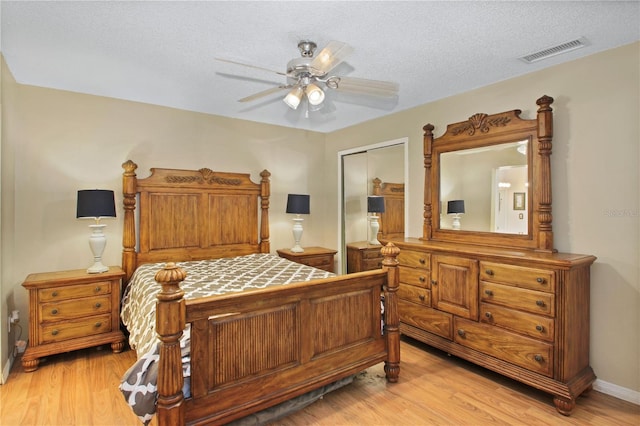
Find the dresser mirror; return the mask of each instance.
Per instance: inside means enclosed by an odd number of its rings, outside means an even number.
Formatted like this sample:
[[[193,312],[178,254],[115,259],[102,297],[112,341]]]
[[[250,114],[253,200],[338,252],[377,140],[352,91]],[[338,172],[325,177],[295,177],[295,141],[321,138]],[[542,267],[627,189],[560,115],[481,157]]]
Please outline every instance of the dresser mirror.
[[[482,113],[475,114],[466,121],[448,125],[444,134],[436,139],[433,134],[434,126],[430,124],[424,126],[425,187],[423,240],[459,242],[546,251],[553,251],[550,161],[552,134],[552,98],[544,96],[537,100],[538,107],[536,119],[520,119],[521,110],[514,110],[490,115]]]

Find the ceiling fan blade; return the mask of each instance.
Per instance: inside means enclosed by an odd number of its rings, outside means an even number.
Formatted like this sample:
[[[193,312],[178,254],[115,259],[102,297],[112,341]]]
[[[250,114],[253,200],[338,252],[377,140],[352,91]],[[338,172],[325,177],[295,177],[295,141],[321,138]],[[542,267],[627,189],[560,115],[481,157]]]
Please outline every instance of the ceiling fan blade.
[[[262,67],[243,63],[231,60],[219,58],[214,58],[215,60],[243,66],[261,70],[270,72],[285,76],[288,75],[284,72],[281,72]]]
[[[311,64],[312,68],[318,71],[318,75],[324,75],[344,60],[349,55],[353,52],[353,48],[345,43],[337,41],[330,41],[314,58]]]
[[[397,95],[400,86],[394,82],[374,80],[350,77],[330,77],[327,81],[327,86],[337,91],[354,93],[388,97]]]
[[[271,88],[254,94],[238,100],[238,102],[247,102],[255,100],[269,95],[285,89],[289,89],[293,87],[292,85],[284,85],[272,88]]]

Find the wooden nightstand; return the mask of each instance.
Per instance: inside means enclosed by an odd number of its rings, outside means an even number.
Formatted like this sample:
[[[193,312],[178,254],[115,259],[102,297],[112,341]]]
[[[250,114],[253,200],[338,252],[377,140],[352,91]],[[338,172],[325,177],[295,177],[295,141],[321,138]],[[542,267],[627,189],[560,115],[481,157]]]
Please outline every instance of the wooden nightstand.
[[[356,242],[347,244],[347,273],[359,272],[377,269],[381,268],[383,257],[380,251],[383,245],[372,245],[365,241],[361,242]]]
[[[35,371],[38,367],[40,357],[108,343],[116,354],[124,349],[124,334],[120,331],[119,310],[121,280],[125,275],[120,267],[112,266],[106,273],[88,274],[85,269],[77,270],[30,274],[22,285],[29,291],[29,344],[22,358],[22,366],[26,372]]]
[[[325,270],[330,272],[334,272],[334,256],[338,251],[320,247],[304,247],[304,252],[300,253],[293,252],[289,249],[277,249],[278,256],[288,259],[297,263],[303,264]]]

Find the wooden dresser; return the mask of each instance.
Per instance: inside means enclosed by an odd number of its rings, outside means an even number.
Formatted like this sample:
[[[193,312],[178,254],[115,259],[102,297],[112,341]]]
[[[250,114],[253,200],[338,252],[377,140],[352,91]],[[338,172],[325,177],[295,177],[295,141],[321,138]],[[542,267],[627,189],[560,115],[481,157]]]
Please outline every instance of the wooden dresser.
[[[382,263],[383,257],[381,253],[382,245],[373,245],[365,241],[360,242],[354,242],[346,245],[347,253],[347,273],[352,273],[378,269],[382,267]]]
[[[294,262],[311,266],[331,272],[334,272],[334,257],[337,252],[336,250],[319,247],[304,247],[304,253],[293,252],[289,249],[278,249],[277,252],[280,257],[285,258]]]
[[[593,381],[595,376],[589,365],[589,321],[590,265],[595,261],[595,256],[557,253],[540,253],[484,248],[460,244],[428,242],[415,239],[394,242],[401,250],[399,257],[400,267],[399,311],[401,333],[533,386],[573,399],[582,391],[585,384]],[[556,398],[557,410],[571,412],[572,405],[564,406],[563,399]]]
[[[590,268],[596,258],[591,255],[560,253],[553,246],[551,191],[551,159],[553,130],[552,98],[544,95],[536,101],[538,107],[535,119],[521,119],[521,109],[494,114],[476,113],[465,121],[447,125],[444,134],[434,139],[435,125],[424,125],[424,183],[423,234],[421,238],[392,240],[401,250],[399,257],[400,269],[399,309],[402,333],[553,395],[556,408],[561,414],[569,415],[575,406],[577,397],[590,390],[596,377],[589,363]],[[447,205],[455,201],[466,207],[451,220]],[[453,226],[461,218],[462,226]]]
[[[124,337],[120,329],[119,315],[121,280],[124,274],[120,267],[112,266],[107,272],[98,274],[87,274],[86,269],[30,274],[22,285],[29,291],[29,309],[30,323],[29,344],[22,358],[22,366],[26,372],[35,371],[38,367],[40,357],[93,346],[110,343],[113,352],[121,352],[124,347]]]

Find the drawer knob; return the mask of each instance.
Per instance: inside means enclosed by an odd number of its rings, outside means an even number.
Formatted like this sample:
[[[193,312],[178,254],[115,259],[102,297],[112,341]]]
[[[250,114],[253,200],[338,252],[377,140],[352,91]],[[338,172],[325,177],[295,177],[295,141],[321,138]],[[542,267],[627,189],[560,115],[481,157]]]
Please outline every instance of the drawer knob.
[[[101,303],[99,302],[98,301],[95,305],[96,310],[97,309],[101,307]]]
[[[424,294],[420,294],[419,297],[420,300],[423,301],[425,300],[425,296]]]
[[[101,287],[99,286],[98,285],[95,289],[95,293],[99,293],[101,291]]]
[[[537,354],[534,357],[535,361],[540,362],[538,363],[542,363],[544,359],[541,355]]]
[[[52,309],[51,314],[53,315],[57,315],[59,311],[57,310],[59,309],[54,309],[56,308]]]
[[[489,269],[488,269],[484,271],[486,272],[485,273],[490,276],[494,275],[494,274],[493,270]]]
[[[53,291],[52,293],[52,297],[56,297],[58,296],[58,292],[57,291]]]
[[[493,317],[492,316],[491,312],[486,312],[485,315],[485,317],[489,319]]]
[[[466,335],[465,331],[462,329],[458,329],[457,332],[460,337],[465,337]]]
[[[537,280],[536,281],[541,284],[543,284],[547,281],[544,278],[540,277],[539,277],[535,279]]]
[[[420,258],[419,261],[419,263],[424,265],[426,263],[426,259],[424,258]]]
[[[485,294],[489,296],[493,296],[493,291],[491,290],[487,290],[489,289],[485,290]]]
[[[424,283],[426,280],[427,279],[423,276],[420,276],[419,279],[420,282]]]
[[[100,328],[102,324],[102,322],[96,322],[95,324],[95,328]]]
[[[536,330],[540,332],[544,331],[544,327],[541,325],[536,325]]]
[[[545,302],[542,300],[537,300],[536,303],[536,305],[540,307],[544,307],[545,306]]]
[[[59,330],[55,329],[53,329],[51,334],[54,336],[58,335],[59,334]]]
[[[436,284],[437,286],[437,280],[431,280],[431,284],[435,286]]]

